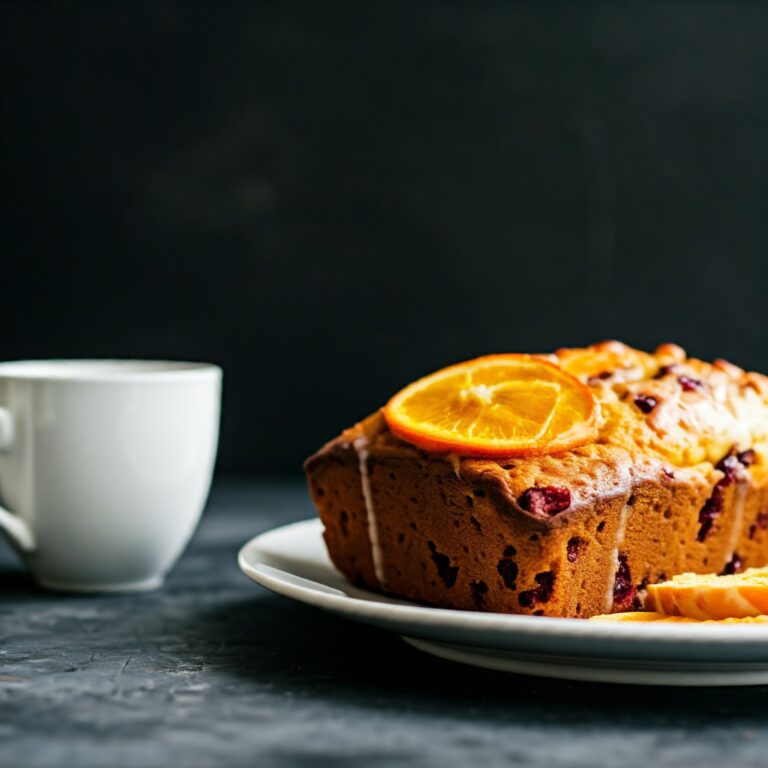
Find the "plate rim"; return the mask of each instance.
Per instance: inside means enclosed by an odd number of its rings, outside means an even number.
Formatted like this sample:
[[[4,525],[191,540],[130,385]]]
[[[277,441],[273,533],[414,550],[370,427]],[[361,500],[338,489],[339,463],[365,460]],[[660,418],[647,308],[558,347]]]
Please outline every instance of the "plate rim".
[[[768,669],[764,664],[757,670],[751,664],[723,664],[722,668],[706,663],[690,668],[675,667],[672,662],[661,662],[661,666],[656,662],[626,665],[626,660],[614,659],[599,659],[600,664],[586,663],[579,657],[570,657],[565,661],[554,655],[541,654],[539,658],[533,659],[527,654],[508,653],[503,655],[480,648],[405,636],[401,638],[413,648],[446,661],[496,671],[575,681],[642,686],[688,687],[761,686],[768,684]]]
[[[470,628],[485,632],[511,631],[518,635],[556,637],[561,638],[676,643],[684,640],[694,645],[731,644],[738,642],[750,646],[762,646],[768,642],[768,625],[717,625],[602,622],[571,618],[545,617],[471,611],[425,606],[414,603],[387,602],[376,592],[364,591],[371,599],[357,598],[294,573],[255,561],[254,556],[270,538],[281,538],[301,530],[304,534],[314,528],[321,537],[322,522],[314,517],[273,528],[254,536],[240,548],[237,558],[238,564],[243,573],[255,582],[276,593],[303,603],[354,619],[388,620],[435,628],[463,629]],[[289,582],[280,577],[280,572],[301,579],[310,584],[319,584],[324,590]]]

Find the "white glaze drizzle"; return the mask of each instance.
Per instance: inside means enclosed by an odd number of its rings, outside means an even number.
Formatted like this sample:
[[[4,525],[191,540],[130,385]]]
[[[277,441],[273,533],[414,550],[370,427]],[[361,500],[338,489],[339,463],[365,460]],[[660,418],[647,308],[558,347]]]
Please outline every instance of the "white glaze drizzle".
[[[452,453],[448,453],[445,458],[451,465],[453,469],[455,475],[459,480],[461,479],[460,468],[460,457],[457,455]]]
[[[382,551],[371,490],[368,463],[369,453],[368,449],[370,442],[367,437],[362,436],[353,440],[353,446],[357,454],[361,481],[361,487],[366,509],[367,524],[375,575],[381,589],[386,589],[386,584],[383,565]]]
[[[733,505],[733,516],[728,543],[725,560],[723,568],[730,563],[736,551],[736,547],[742,530],[745,505],[749,476],[747,472],[741,469],[736,478],[736,486],[734,490]]]
[[[618,522],[615,543],[611,553],[611,569],[608,576],[604,612],[609,613],[612,611],[614,602],[614,591],[618,569],[620,564],[619,558],[620,552],[620,548],[624,540],[629,509],[628,503],[631,493],[627,493],[625,496]]]

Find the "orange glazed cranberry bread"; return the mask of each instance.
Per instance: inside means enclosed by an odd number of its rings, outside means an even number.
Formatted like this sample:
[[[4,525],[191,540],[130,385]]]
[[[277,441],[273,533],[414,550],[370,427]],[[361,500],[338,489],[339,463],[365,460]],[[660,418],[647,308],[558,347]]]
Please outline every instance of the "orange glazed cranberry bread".
[[[768,379],[721,360],[711,364],[687,357],[682,349],[668,343],[649,355],[613,341],[582,349],[565,349],[539,358],[551,361],[589,386],[597,406],[597,428],[592,442],[558,453],[496,460],[427,452],[393,435],[381,411],[347,430],[304,464],[313,498],[325,528],[324,536],[333,563],[353,583],[418,601],[451,608],[566,617],[581,617],[640,608],[648,585],[680,573],[731,573],[768,562]]]

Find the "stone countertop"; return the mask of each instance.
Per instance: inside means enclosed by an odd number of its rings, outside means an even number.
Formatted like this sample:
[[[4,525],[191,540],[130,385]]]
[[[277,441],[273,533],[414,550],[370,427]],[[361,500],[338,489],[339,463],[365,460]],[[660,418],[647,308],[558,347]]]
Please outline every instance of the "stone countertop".
[[[259,766],[463,766],[477,764],[604,767],[768,765],[768,688],[666,689],[573,683],[488,672],[437,660],[410,648],[394,635],[342,620],[273,595],[247,580],[236,567],[236,551],[248,538],[273,526],[312,516],[313,510],[302,483],[225,479],[217,480],[199,532],[163,588],[153,593],[122,596],[57,596],[38,590],[7,547],[0,548],[0,766],[37,766]]]

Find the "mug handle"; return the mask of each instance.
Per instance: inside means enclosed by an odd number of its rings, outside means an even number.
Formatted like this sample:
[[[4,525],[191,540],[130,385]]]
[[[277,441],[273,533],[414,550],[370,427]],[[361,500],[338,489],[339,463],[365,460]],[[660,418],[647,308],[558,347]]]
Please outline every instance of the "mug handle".
[[[33,534],[29,527],[23,520],[0,505],[0,528],[10,539],[21,552],[31,552],[36,548]],[[0,406],[0,452],[9,452],[13,447],[15,440],[15,426],[13,417],[9,410]]]

